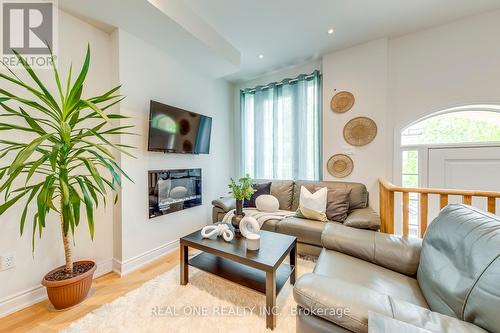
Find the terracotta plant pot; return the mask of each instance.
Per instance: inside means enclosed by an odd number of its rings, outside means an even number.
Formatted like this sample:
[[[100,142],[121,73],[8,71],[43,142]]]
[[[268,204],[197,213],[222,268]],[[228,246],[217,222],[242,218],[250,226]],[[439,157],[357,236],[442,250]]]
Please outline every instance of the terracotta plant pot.
[[[86,298],[91,287],[94,273],[97,267],[94,261],[79,261],[75,263],[88,264],[90,263],[94,266],[89,270],[82,274],[69,279],[57,281],[50,281],[45,278],[55,272],[64,269],[64,265],[53,270],[46,274],[42,282],[42,285],[46,286],[48,297],[55,309],[60,310],[66,309],[78,304]]]

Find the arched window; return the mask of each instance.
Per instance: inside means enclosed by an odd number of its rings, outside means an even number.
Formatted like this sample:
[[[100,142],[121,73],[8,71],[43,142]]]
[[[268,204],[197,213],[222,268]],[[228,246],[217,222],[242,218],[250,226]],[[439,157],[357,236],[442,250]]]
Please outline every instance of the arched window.
[[[464,143],[495,142],[500,141],[500,107],[491,106],[487,107],[478,106],[476,109],[466,108],[457,108],[438,113],[417,122],[409,126],[401,133],[401,146],[412,145],[418,145],[441,144]]]
[[[401,131],[401,182],[404,187],[428,187],[427,180],[423,177],[428,174],[428,168],[427,158],[429,149],[441,147],[461,147],[500,143],[500,105],[472,105],[453,108],[434,113],[411,124]],[[410,197],[410,232],[418,235],[419,203],[419,196],[412,193]]]

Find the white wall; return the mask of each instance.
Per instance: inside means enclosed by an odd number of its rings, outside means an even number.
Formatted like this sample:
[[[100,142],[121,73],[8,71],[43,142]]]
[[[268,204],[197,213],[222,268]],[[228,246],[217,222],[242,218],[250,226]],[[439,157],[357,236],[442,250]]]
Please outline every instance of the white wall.
[[[500,44],[499,40],[500,28],[500,10],[490,13],[476,16],[443,26],[423,31],[391,40],[389,47],[390,66],[389,77],[389,92],[390,106],[396,128],[400,129],[412,122],[432,112],[466,104],[489,103],[500,103]]]
[[[267,74],[249,81],[239,83],[235,85],[234,93],[235,103],[239,105],[239,90],[295,77],[300,74],[309,73],[317,69],[322,71],[323,119],[323,147],[321,164],[323,169],[323,180],[360,182],[365,184],[370,192],[370,205],[378,210],[378,187],[377,179],[381,176],[389,177],[391,173],[392,135],[392,129],[387,129],[387,77],[388,39],[382,39],[323,56],[322,61],[314,61]],[[375,140],[366,147],[355,148],[347,144],[343,137],[343,126],[351,119],[358,116],[367,116],[375,120],[378,126],[378,134]],[[326,163],[331,156],[338,153],[344,153],[348,150],[353,150],[354,154],[350,157],[354,160],[355,165],[353,173],[348,177],[341,179],[331,176],[326,169]],[[355,95],[356,101],[354,107],[348,112],[344,114],[336,114],[330,110],[330,100],[335,93],[343,90],[351,91]],[[240,157],[239,143],[235,150],[235,155]],[[239,111],[235,117],[236,124],[239,128]],[[236,135],[237,143],[240,138]]]
[[[364,115],[374,119],[378,126],[378,135],[374,142],[365,147],[356,148],[353,158],[355,165],[353,174],[345,179],[365,183],[370,191],[371,205],[377,210],[378,192],[376,179],[382,175],[400,183],[401,159],[399,152],[400,132],[404,127],[426,115],[448,108],[462,105],[487,103],[500,104],[500,44],[497,39],[500,32],[500,10],[464,19],[441,26],[393,39],[375,41],[327,55],[323,57],[324,111],[324,150],[323,163],[324,169],[330,155],[344,150],[348,147],[342,136],[342,128],[347,120],[359,115]],[[348,90],[354,93],[356,102],[352,110],[342,115],[337,115],[330,111],[329,104],[335,90]],[[325,169],[324,178],[328,179],[329,175]]]
[[[128,97],[117,110],[134,118],[129,121],[136,126],[133,130],[141,136],[120,139],[139,148],[134,151],[136,159],[118,155],[124,169],[134,179],[135,185],[125,180],[118,206],[100,207],[96,214],[96,235],[92,243],[84,220],[77,233],[74,259],[91,259],[98,263],[98,274],[107,273],[114,267],[121,273],[126,273],[178,246],[178,238],[197,229],[211,221],[211,200],[227,193],[227,182],[234,173],[233,144],[233,86],[225,81],[204,76],[147,43],[121,30],[116,30],[110,35],[64,12],[59,13],[59,66],[66,77],[70,61],[74,66],[74,73],[82,64],[87,43],[90,42],[92,53],[91,66],[83,96],[90,96],[107,90],[119,83],[124,84],[121,93]],[[35,255],[31,253],[30,219],[23,237],[19,238],[19,218],[23,207],[19,203],[0,218],[0,254],[16,252],[17,268],[0,273],[0,317],[44,298],[45,290],[40,285],[41,278],[50,270],[64,263],[64,254],[60,233],[58,216],[52,215],[42,238],[36,240]],[[209,155],[178,155],[147,152],[147,132],[150,98],[155,100],[208,115],[213,117],[211,151]],[[198,168],[203,168],[203,206],[148,220],[148,207],[147,170],[155,169]],[[46,70],[40,75],[45,81],[53,79],[52,72]],[[0,133],[2,139],[8,137],[9,133]]]
[[[500,44],[498,37],[500,33],[500,10],[463,19],[452,23],[392,39],[380,39],[323,56],[320,66],[323,76],[323,179],[328,180],[345,180],[365,183],[370,192],[370,205],[378,211],[378,192],[377,179],[382,176],[400,183],[400,166],[399,141],[401,129],[424,116],[454,106],[483,103],[500,104]],[[357,116],[368,116],[377,122],[378,134],[375,140],[365,147],[355,148],[352,157],[355,163],[353,174],[343,179],[336,179],[327,172],[326,163],[333,154],[346,152],[352,149],[344,140],[342,130],[347,121]],[[355,95],[356,101],[352,110],[343,114],[335,114],[330,109],[330,101],[335,91],[349,90]],[[240,88],[254,86],[280,80],[291,75],[285,69],[237,85],[235,91],[235,103]]]
[[[136,159],[121,156],[123,168],[135,179],[135,184],[124,181],[121,204],[113,214],[113,208],[100,209],[97,214],[96,236],[93,244],[84,225],[76,235],[75,259],[94,259],[109,271],[112,257],[122,264],[125,271],[135,268],[146,259],[175,247],[179,237],[198,228],[210,221],[210,200],[226,193],[227,178],[237,173],[236,165],[239,158],[236,128],[238,112],[233,112],[233,105],[238,102],[238,92],[241,87],[268,83],[320,68],[323,74],[324,124],[323,155],[324,179],[332,179],[326,170],[326,162],[331,155],[345,151],[347,146],[342,135],[342,127],[352,117],[365,115],[374,119],[378,126],[378,136],[370,145],[356,149],[352,157],[355,163],[354,173],[344,180],[363,182],[369,187],[372,207],[377,208],[378,192],[375,179],[382,176],[398,175],[399,154],[392,154],[399,149],[399,131],[407,124],[425,115],[448,107],[474,103],[500,103],[500,10],[394,39],[382,39],[324,56],[323,60],[284,70],[235,86],[200,74],[147,43],[123,31],[115,32],[112,36],[60,11],[60,68],[66,67],[71,60],[77,69],[81,64],[86,43],[90,42],[92,49],[92,64],[85,92],[88,96],[112,87],[118,80],[124,84],[122,93],[128,96],[119,111],[132,116],[137,132],[143,135],[123,140],[137,146]],[[42,239],[36,241],[35,255],[31,255],[31,238],[28,230],[21,239],[18,235],[18,222],[22,205],[18,205],[0,218],[0,254],[16,252],[17,268],[0,273],[0,316],[45,295],[39,283],[45,273],[64,262],[57,216],[52,216]],[[150,98],[214,117],[211,155],[168,155],[146,152],[147,118]],[[148,220],[147,170],[200,167],[203,171],[203,206]],[[357,102],[350,112],[340,115],[331,112],[328,105],[335,89],[353,91]],[[40,75],[46,80],[53,78],[49,71]],[[0,138],[8,137],[9,133],[0,133]]]
[[[388,158],[391,146],[388,141],[387,114],[387,59],[388,39],[382,39],[324,56],[322,66],[323,76],[323,180],[351,181],[365,184],[370,193],[370,206],[378,208],[378,188],[377,177],[388,176],[391,162]],[[346,123],[351,119],[360,116],[367,116],[376,122],[378,129],[377,137],[367,146],[354,148],[346,143],[343,136],[343,129]],[[354,168],[352,174],[347,177],[340,179],[334,177],[329,174],[326,167],[328,159],[334,154],[343,153],[349,153],[349,149],[353,154],[349,156],[354,160]],[[355,104],[351,110],[341,115],[330,110],[330,99],[339,91],[350,91],[355,97]]]
[[[378,135],[374,142],[362,148],[356,148],[353,157],[355,165],[353,174],[345,179],[365,183],[370,191],[371,204],[376,210],[378,198],[377,178],[383,176],[393,179],[395,183],[400,183],[401,157],[399,153],[400,133],[404,127],[424,116],[450,107],[473,104],[500,104],[500,44],[497,39],[500,32],[500,10],[461,20],[445,25],[393,39],[375,41],[324,56],[322,65],[324,90],[324,151],[323,162],[325,179],[331,178],[326,170],[326,164],[329,156],[349,148],[342,136],[342,129],[347,120],[359,115],[364,115],[374,119],[378,126]],[[329,102],[334,93],[333,89],[352,91],[357,99],[353,110],[341,115],[337,115],[330,111]]]
[[[426,115],[452,107],[475,104],[500,104],[500,10],[461,20],[453,23],[419,32],[391,40],[389,44],[389,57],[388,98],[394,141],[394,181],[400,183],[401,159],[399,153],[400,133],[403,128]]]
[[[142,136],[122,138],[122,142],[139,147],[133,154],[138,158],[134,159],[122,154],[122,166],[135,182],[135,184],[126,181],[123,186],[121,199],[122,207],[122,270],[127,271],[139,261],[138,257],[150,252],[161,253],[177,245],[178,238],[203,226],[211,221],[211,200],[227,193],[227,182],[234,172],[232,118],[232,88],[227,82],[215,80],[201,75],[173,59],[166,53],[120,29],[119,34],[119,77],[124,86],[120,92],[128,97],[121,105],[121,112],[133,117],[136,132]],[[147,141],[149,105],[151,99],[213,117],[211,151],[209,155],[182,155],[147,152]],[[148,191],[147,170],[172,169],[178,168],[202,168],[203,205],[152,219],[148,219]]]
[[[275,72],[235,85],[235,103],[239,104],[239,93],[240,89],[261,85],[306,73],[318,69],[322,71],[323,99],[323,139],[322,164],[324,180],[361,182],[365,184],[370,192],[370,205],[378,210],[378,187],[377,179],[381,176],[389,177],[391,173],[392,135],[392,130],[387,128],[387,77],[388,39],[382,39],[323,56],[322,61],[315,61]],[[378,134],[375,140],[366,147],[355,148],[348,145],[343,138],[343,126],[351,119],[358,116],[367,116],[374,119],[378,126]],[[326,163],[331,156],[338,153],[344,153],[348,150],[353,150],[354,154],[350,157],[354,160],[355,165],[353,173],[348,177],[341,179],[331,176],[326,169]],[[344,114],[336,114],[330,110],[330,100],[335,93],[343,90],[351,91],[356,96],[356,102],[352,110]],[[239,157],[240,151],[236,147],[235,154]],[[239,127],[238,112],[235,119]],[[235,140],[240,140],[238,134]]]
[[[40,282],[45,274],[52,269],[64,263],[64,255],[59,226],[59,218],[56,214],[51,215],[41,238],[36,237],[35,251],[32,255],[31,238],[32,218],[35,208],[29,211],[24,235],[19,237],[19,222],[25,200],[17,204],[6,213],[0,217],[0,254],[14,252],[16,257],[16,268],[0,272],[0,317],[7,312],[11,312],[44,296],[44,289],[40,287]],[[112,87],[112,81],[110,49],[110,35],[64,12],[59,11],[59,67],[65,78],[71,61],[74,64],[73,73],[81,67],[85,54],[87,43],[90,43],[92,52],[91,65],[83,96],[88,97],[94,96],[108,90]],[[101,205],[95,215],[96,225],[94,242],[91,241],[86,223],[82,221],[75,238],[74,259],[92,259],[102,266],[101,272],[109,271],[111,266],[113,239],[112,209],[109,205],[105,210]],[[47,69],[37,71],[44,82],[53,82],[53,73]],[[12,133],[6,132],[0,132],[0,139],[12,138]],[[22,136],[19,140],[29,141],[29,136]],[[55,85],[51,84],[52,90],[54,91]],[[25,93],[17,89],[17,93]],[[2,81],[2,88],[6,86]],[[2,73],[7,71],[2,68]],[[22,180],[19,185],[23,184]]]

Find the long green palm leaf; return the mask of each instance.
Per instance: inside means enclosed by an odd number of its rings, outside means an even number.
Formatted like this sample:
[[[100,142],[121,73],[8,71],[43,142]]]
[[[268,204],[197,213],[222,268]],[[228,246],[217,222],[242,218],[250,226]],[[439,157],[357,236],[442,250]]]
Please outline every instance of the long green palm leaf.
[[[37,208],[33,216],[32,239],[32,248],[34,249],[35,235],[41,236],[51,212],[60,215],[63,238],[66,245],[69,238],[80,224],[82,203],[85,209],[85,216],[92,240],[95,232],[94,210],[98,208],[101,201],[106,205],[107,187],[114,191],[115,203],[122,176],[131,180],[115,160],[113,150],[134,157],[128,152],[129,146],[112,143],[111,136],[133,134],[126,132],[134,126],[124,125],[114,125],[111,120],[129,118],[119,113],[106,111],[124,99],[119,93],[120,85],[94,97],[86,98],[81,97],[90,66],[90,46],[88,46],[82,67],[75,81],[72,83],[72,66],[70,66],[67,82],[63,85],[52,54],[54,79],[59,102],[53,95],[35,71],[19,53],[15,52],[17,58],[34,85],[22,80],[14,71],[8,68],[10,75],[0,73],[0,79],[20,88],[32,97],[19,95],[0,87],[0,118],[5,121],[0,122],[0,132],[29,134],[31,139],[24,143],[22,134],[11,139],[0,139],[0,162],[8,157],[10,161],[0,168],[0,193],[4,193],[4,201],[0,206],[0,215],[26,197],[20,218],[19,230],[22,235],[32,204]],[[66,270],[72,270],[71,257],[67,255]],[[23,187],[18,183],[20,179],[24,182]]]

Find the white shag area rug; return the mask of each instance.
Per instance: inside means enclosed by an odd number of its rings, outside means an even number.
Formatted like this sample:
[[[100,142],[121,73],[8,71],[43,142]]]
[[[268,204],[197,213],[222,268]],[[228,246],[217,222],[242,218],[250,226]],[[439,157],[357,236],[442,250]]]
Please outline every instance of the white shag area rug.
[[[238,332],[245,333],[272,332],[266,330],[265,317],[265,295],[189,266],[189,283],[185,286],[179,285],[179,265],[169,271],[149,281],[137,289],[92,312],[75,322],[63,332],[68,333],[119,333],[164,332],[187,333],[206,332],[213,333]],[[295,332],[295,311],[296,304],[293,299],[293,288],[288,281],[278,295],[277,304],[279,311],[277,318],[277,326],[273,332]],[[315,263],[299,258],[297,277],[312,271]]]

